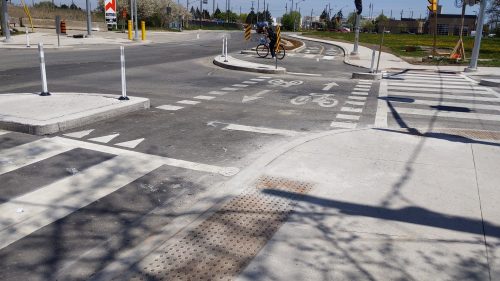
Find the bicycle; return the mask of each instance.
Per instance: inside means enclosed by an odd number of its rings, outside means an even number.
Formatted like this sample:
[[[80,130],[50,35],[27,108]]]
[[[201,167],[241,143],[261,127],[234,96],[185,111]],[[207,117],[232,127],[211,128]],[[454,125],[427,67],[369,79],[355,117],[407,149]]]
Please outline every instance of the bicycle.
[[[269,47],[269,43],[266,38],[262,37],[261,36],[260,43],[256,48],[257,55],[261,58],[265,58],[269,55],[270,51]],[[283,45],[279,44],[278,50],[276,52],[276,57],[280,60],[282,60],[285,56],[285,50]]]

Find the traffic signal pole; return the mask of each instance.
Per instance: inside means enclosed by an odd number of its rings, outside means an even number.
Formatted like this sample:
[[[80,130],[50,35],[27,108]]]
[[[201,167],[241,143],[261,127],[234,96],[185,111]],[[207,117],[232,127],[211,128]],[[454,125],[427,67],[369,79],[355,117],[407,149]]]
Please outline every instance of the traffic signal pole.
[[[488,0],[482,0],[480,3],[480,8],[477,22],[475,38],[474,46],[471,57],[470,64],[465,70],[467,72],[472,72],[477,71],[477,63],[478,61],[481,42],[483,32],[484,18],[485,11],[487,4]]]
[[[2,2],[2,29],[3,35],[5,38],[4,42],[10,42],[11,40],[9,23],[8,8],[8,1],[6,0],[1,0]]]

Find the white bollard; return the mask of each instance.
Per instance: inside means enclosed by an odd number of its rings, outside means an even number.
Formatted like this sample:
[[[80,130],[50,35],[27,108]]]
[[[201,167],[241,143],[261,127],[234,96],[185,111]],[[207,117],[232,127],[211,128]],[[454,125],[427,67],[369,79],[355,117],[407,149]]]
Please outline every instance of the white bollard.
[[[221,57],[224,57],[225,55],[225,37],[223,37],[222,40],[222,52]]]
[[[26,47],[29,48],[30,48],[30,44],[29,31],[28,27],[25,27],[26,37]]]
[[[120,100],[129,100],[126,93],[126,80],[125,63],[124,46],[120,46],[120,52],[121,70],[121,78],[122,90],[122,94],[119,99]]]
[[[200,34],[197,34],[197,39],[200,39]]]
[[[228,40],[226,36],[225,45],[225,61],[223,62],[228,62],[228,54],[227,56],[228,50]]]
[[[46,75],[45,64],[44,54],[43,47],[43,43],[39,43],[38,45],[40,61],[41,76],[42,82],[42,91],[40,94],[40,96],[49,96],[52,95],[48,92]]]
[[[371,62],[370,73],[373,73],[374,72],[374,68],[376,53],[375,49],[373,49],[372,52],[372,57]]]

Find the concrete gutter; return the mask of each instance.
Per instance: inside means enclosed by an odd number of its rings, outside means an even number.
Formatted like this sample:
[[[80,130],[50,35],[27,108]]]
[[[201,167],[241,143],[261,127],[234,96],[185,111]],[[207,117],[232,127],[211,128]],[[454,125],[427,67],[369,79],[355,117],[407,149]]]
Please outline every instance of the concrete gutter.
[[[286,74],[286,69],[282,67],[278,67],[277,70],[274,65],[266,65],[243,61],[230,56],[227,57],[227,63],[224,57],[219,55],[214,58],[213,63],[218,66],[228,69],[242,71],[262,73],[271,74]]]
[[[42,97],[37,94],[29,93],[16,94],[0,94],[0,129],[4,129],[8,130],[37,135],[44,135],[56,133],[129,113],[151,107],[149,99],[137,97],[129,97],[130,100],[123,101],[117,100],[118,96],[101,94],[73,93],[54,93],[50,96]]]

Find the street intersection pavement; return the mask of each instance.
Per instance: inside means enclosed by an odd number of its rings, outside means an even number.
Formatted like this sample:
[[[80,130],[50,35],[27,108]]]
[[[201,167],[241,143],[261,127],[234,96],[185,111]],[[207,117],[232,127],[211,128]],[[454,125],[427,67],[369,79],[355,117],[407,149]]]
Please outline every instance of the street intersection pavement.
[[[197,162],[172,155],[153,155],[140,150],[149,136],[121,139],[115,132],[93,129],[92,124],[44,137],[27,135],[6,130],[0,131],[1,232],[0,247],[0,280],[194,280],[407,280],[500,280],[500,248],[499,191],[500,135],[497,128],[500,121],[500,94],[490,88],[481,86],[463,74],[414,70],[386,72],[381,82],[361,80],[335,82],[349,84],[348,92],[331,97],[311,95],[331,91],[335,83],[326,83],[314,91],[291,84],[293,76],[255,75],[241,81],[169,102],[152,101],[153,110],[179,116],[205,107],[214,114],[216,101],[236,98],[248,108],[286,101],[288,111],[305,106],[322,114],[333,110],[314,131],[304,131],[283,121],[272,128],[247,123],[244,117],[232,122],[208,119],[205,126],[215,133],[234,132],[273,137],[273,142],[249,152],[246,161]],[[283,88],[279,93],[292,93],[285,98],[274,95],[269,101],[263,98],[277,88]],[[267,87],[248,90],[263,83]]]

